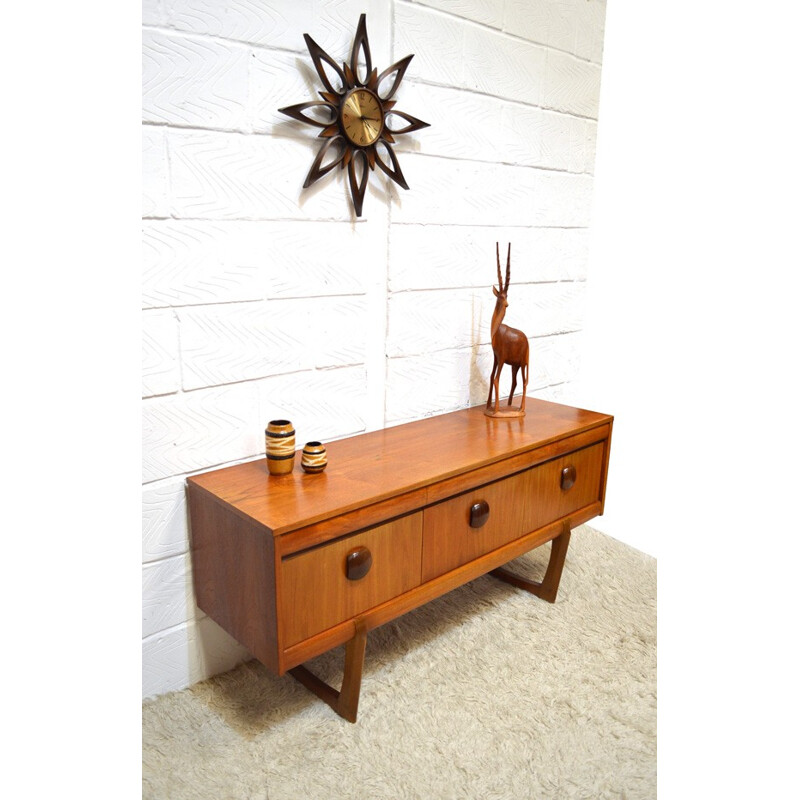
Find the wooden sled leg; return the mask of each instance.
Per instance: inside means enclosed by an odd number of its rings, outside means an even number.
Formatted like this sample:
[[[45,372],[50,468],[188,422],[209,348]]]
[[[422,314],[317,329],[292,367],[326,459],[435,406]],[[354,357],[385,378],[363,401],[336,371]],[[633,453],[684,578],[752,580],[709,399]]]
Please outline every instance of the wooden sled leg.
[[[503,567],[492,570],[490,574],[515,586],[525,590],[549,602],[554,603],[556,599],[571,535],[569,523],[565,522],[561,534],[552,540],[550,559],[542,582],[531,581],[516,575]]]
[[[355,622],[356,629],[354,637],[346,644],[344,672],[341,690],[337,691],[319,678],[302,665],[289,670],[292,676],[334,709],[342,717],[352,723],[356,722],[360,692],[367,633],[361,620]]]

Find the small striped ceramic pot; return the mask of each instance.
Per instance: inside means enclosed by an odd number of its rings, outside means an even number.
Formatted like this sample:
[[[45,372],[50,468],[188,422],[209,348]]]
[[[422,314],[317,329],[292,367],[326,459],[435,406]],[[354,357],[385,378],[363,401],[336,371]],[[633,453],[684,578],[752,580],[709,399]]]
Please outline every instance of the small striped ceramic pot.
[[[312,474],[321,473],[327,467],[327,459],[326,448],[318,441],[311,441],[306,444],[302,452],[301,461],[301,465],[304,471]]]
[[[289,474],[293,469],[295,456],[295,431],[290,420],[279,419],[270,421],[265,431],[265,441],[267,464],[269,473],[275,475]]]

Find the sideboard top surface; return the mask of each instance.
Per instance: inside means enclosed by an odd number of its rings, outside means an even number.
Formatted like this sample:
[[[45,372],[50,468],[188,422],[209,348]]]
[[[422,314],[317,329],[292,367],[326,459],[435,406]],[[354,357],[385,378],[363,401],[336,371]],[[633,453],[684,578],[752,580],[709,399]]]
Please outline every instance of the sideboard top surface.
[[[219,500],[260,523],[277,535],[418,489],[611,422],[611,416],[528,397],[526,401],[526,415],[521,418],[489,418],[483,414],[484,405],[477,406],[327,443],[328,467],[322,474],[306,474],[301,470],[298,456],[294,471],[284,476],[270,476],[264,458],[192,476],[189,483],[212,494]]]

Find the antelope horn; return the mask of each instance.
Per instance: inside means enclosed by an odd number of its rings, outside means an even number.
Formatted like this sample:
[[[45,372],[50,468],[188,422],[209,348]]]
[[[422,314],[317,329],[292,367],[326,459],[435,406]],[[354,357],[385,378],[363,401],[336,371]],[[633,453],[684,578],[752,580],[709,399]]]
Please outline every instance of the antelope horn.
[[[505,289],[507,291],[510,280],[510,253],[511,245],[509,242],[508,249],[507,261],[506,276]]]
[[[499,242],[496,243],[497,253],[497,260],[498,282],[498,291],[502,292],[503,288],[501,269],[499,254]]]

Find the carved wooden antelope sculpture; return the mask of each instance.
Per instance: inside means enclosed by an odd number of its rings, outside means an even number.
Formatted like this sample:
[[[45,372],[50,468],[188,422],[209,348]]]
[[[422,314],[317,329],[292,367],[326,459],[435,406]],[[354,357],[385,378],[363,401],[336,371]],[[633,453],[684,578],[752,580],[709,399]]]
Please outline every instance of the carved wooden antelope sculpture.
[[[499,252],[499,243],[497,243],[497,253],[498,287],[493,287],[493,293],[497,299],[491,322],[491,340],[494,356],[494,361],[490,380],[489,395],[486,406],[488,415],[521,416],[525,414],[525,396],[528,379],[529,355],[529,344],[526,335],[521,331],[502,324],[508,304],[507,296],[510,277],[510,243],[508,249],[505,284],[502,280]],[[517,373],[522,367],[523,375],[523,392],[520,408],[499,411],[499,378],[504,364],[509,364],[512,369],[512,383],[508,403],[510,407],[517,383]],[[494,392],[494,407],[492,410],[492,396]]]

